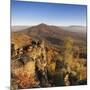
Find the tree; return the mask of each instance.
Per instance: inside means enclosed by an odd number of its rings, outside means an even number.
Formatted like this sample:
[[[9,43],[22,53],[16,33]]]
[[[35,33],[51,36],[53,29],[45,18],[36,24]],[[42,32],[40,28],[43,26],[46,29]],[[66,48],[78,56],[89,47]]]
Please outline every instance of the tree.
[[[65,37],[64,44],[64,52],[63,53],[65,62],[68,63],[70,63],[72,61],[73,53],[73,39],[71,37],[67,37],[66,39]]]

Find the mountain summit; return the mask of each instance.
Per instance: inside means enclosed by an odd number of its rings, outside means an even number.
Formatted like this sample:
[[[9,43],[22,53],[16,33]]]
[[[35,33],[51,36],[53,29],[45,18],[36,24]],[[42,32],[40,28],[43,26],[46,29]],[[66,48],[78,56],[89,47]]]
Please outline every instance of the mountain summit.
[[[48,26],[48,25],[44,23],[40,23],[40,24],[36,26]]]

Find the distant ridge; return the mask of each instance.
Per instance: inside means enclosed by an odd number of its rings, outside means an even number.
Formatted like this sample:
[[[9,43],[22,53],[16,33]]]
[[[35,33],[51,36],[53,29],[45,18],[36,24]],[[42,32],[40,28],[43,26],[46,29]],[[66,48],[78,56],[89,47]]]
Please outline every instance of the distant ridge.
[[[86,30],[85,32],[86,28],[84,28],[80,26],[79,25],[79,30],[78,27],[74,26],[64,27],[60,27],[51,25],[47,25],[47,24],[42,23],[34,26],[29,27],[25,27],[21,30],[18,30],[14,31],[18,33],[17,34],[21,36],[20,39],[22,37],[23,39],[23,34],[27,35],[27,36],[32,38],[35,39],[44,40],[49,43],[56,46],[62,45],[65,38],[70,37],[74,40],[76,44],[80,45],[83,44],[81,45],[86,45],[86,38],[87,40],[86,34]],[[24,40],[27,40],[26,35],[25,37],[26,39]],[[81,29],[83,28],[83,30]],[[21,34],[18,34],[19,33]]]

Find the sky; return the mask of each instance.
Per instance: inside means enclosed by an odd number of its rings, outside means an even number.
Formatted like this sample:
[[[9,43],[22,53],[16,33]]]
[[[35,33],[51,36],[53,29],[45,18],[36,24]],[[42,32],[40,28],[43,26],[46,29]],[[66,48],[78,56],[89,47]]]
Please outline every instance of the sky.
[[[82,26],[86,26],[86,19],[87,15],[86,13],[87,9],[86,5],[80,5],[64,4],[48,3],[34,2],[30,2],[20,1],[12,0],[11,5],[11,24],[15,26],[16,25],[26,26],[31,25],[29,26],[34,25],[36,25],[41,23],[50,24],[48,25],[64,26],[77,25]]]

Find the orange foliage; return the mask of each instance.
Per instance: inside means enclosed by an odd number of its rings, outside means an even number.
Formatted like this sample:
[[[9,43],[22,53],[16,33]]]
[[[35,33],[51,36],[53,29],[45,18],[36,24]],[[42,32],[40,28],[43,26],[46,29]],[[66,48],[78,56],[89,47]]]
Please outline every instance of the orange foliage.
[[[28,88],[37,87],[39,83],[40,82],[36,81],[34,76],[29,74],[27,74],[29,73],[25,71],[23,72],[19,72],[17,76],[16,77],[16,83],[18,84],[19,88]]]

